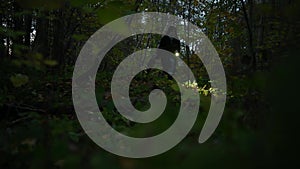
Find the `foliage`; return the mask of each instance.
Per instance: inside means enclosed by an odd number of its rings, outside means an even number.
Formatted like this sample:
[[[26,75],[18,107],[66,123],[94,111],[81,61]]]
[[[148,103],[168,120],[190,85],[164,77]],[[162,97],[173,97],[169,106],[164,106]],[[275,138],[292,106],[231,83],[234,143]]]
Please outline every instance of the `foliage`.
[[[297,131],[291,130],[299,128],[296,121],[299,111],[294,112],[292,105],[298,105],[297,82],[298,72],[294,73],[297,69],[299,49],[300,22],[298,16],[300,10],[299,1],[291,1],[215,0],[211,1],[191,0],[168,1],[164,0],[102,0],[53,0],[49,1],[33,0],[2,0],[0,6],[0,153],[0,168],[116,168],[130,169],[139,168],[264,168],[288,167],[292,165],[293,153],[298,151]],[[227,78],[227,93],[211,88],[209,78],[203,64],[194,53],[193,45],[187,47],[182,43],[182,59],[191,67],[197,81],[180,84],[187,88],[197,89],[201,97],[199,115],[193,129],[185,139],[173,149],[159,156],[146,159],[129,159],[116,156],[104,151],[90,140],[80,126],[73,108],[71,87],[74,62],[86,40],[100,27],[113,20],[128,14],[145,11],[169,13],[184,18],[201,28],[216,48],[224,66]],[[146,137],[158,134],[170,127],[176,119],[178,113],[180,97],[178,84],[163,72],[156,70],[148,70],[140,73],[133,80],[130,86],[130,95],[132,103],[140,111],[147,110],[151,106],[148,100],[149,93],[155,88],[161,88],[167,95],[168,103],[164,114],[154,122],[147,124],[133,123],[119,114],[115,107],[110,92],[110,82],[115,69],[125,57],[138,50],[157,47],[161,36],[150,34],[132,36],[119,43],[108,52],[99,68],[96,80],[96,96],[99,107],[108,123],[124,134],[136,137]],[[221,124],[210,140],[200,146],[197,141],[210,107],[211,94],[227,94],[227,104]]]

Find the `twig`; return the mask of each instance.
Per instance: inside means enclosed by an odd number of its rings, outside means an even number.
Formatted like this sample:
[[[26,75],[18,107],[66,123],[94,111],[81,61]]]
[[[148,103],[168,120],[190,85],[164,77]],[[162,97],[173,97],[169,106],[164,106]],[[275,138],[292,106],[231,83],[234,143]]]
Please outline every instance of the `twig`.
[[[9,126],[12,126],[16,124],[31,118],[30,116],[25,116],[27,117],[23,117],[15,120],[9,123]]]
[[[34,107],[27,105],[25,105],[21,106],[23,105],[9,104],[4,104],[5,106],[14,108],[24,110],[37,112],[46,113],[46,111],[41,109],[33,108]]]

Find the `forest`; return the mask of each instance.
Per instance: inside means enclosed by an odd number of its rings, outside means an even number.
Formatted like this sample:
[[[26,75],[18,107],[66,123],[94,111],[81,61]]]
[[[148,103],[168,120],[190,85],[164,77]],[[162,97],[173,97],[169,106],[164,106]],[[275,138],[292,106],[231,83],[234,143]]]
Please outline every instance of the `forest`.
[[[170,168],[203,169],[227,168],[231,169],[290,168],[298,164],[299,150],[299,100],[299,76],[298,71],[300,60],[300,0],[294,0],[47,0],[1,0],[0,9],[0,168],[4,169],[79,168],[135,169],[165,169]],[[225,70],[227,87],[225,109],[217,129],[205,143],[199,144],[198,139],[210,109],[214,91],[206,68],[195,52],[195,49],[181,41],[179,51],[180,57],[193,73],[196,81],[184,83],[184,87],[195,89],[200,97],[200,104],[198,116],[191,130],[181,142],[171,149],[159,155],[147,158],[129,158],[116,155],[105,150],[93,142],[81,125],[76,114],[72,97],[72,79],[76,61],[88,39],[98,30],[114,20],[124,16],[148,12],[157,12],[176,16],[197,26],[207,37],[216,49]],[[145,124],[134,122],[118,113],[111,91],[111,83],[114,73],[118,66],[125,58],[133,53],[144,49],[157,48],[162,38],[160,34],[147,33],[134,35],[120,42],[108,51],[98,68],[95,83],[95,94],[99,108],[106,121],[115,130],[128,136],[140,138],[154,136],[167,130],[174,122],[179,113],[181,99],[177,83],[164,72],[157,70],[141,71],[131,82],[129,90],[131,103],[137,110],[146,111],[151,107],[148,98],[153,89],[158,88],[165,92],[168,101],[163,114],[153,122]],[[101,138],[109,142],[113,140],[108,134]]]

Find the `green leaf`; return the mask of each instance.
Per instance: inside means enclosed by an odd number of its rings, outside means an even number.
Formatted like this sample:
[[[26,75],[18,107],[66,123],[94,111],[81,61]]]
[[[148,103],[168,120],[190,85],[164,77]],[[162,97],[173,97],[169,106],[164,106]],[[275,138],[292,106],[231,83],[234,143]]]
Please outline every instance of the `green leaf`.
[[[107,24],[107,23],[112,21],[120,17],[121,15],[119,13],[119,9],[116,7],[112,6],[110,7],[106,7],[99,10],[97,14],[99,19],[102,24]]]
[[[81,34],[75,34],[72,36],[75,40],[80,41],[88,39],[89,38],[85,35]]]
[[[209,91],[207,90],[203,90],[203,94],[206,96],[208,96]]]
[[[69,136],[72,141],[77,142],[79,141],[79,137],[80,135],[76,133],[72,132],[69,132]]]
[[[16,75],[10,77],[10,81],[11,81],[14,87],[20,87],[28,83],[29,79],[28,76],[20,74],[16,74]]]
[[[103,24],[107,24],[107,23],[119,18],[125,15],[126,12],[127,14],[129,10],[130,11],[131,6],[130,3],[119,0],[112,0],[114,1],[109,1],[105,6],[97,11],[98,17],[101,23]]]
[[[36,53],[32,55],[32,58],[35,60],[42,60],[43,59],[43,55],[39,53]]]
[[[48,59],[44,61],[44,64],[50,66],[56,66],[58,64],[57,61],[53,60],[48,60]]]
[[[177,84],[173,84],[172,86],[171,84],[171,88],[175,91],[179,91],[179,88]]]

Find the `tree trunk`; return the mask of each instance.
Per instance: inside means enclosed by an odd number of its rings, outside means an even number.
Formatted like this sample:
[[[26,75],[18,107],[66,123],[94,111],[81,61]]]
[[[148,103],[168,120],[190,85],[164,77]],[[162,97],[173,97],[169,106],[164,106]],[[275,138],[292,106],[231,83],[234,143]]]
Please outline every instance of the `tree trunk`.
[[[31,41],[32,25],[32,17],[31,12],[30,14],[26,14],[24,20],[25,18],[25,29],[24,42],[25,46],[27,46],[30,50],[31,45]]]
[[[44,15],[42,16],[38,16],[36,27],[36,37],[34,43],[34,47],[33,51],[41,54],[45,57],[49,57],[49,50],[48,35],[49,19],[47,18],[48,16],[48,12],[41,12],[43,13],[39,15]]]

